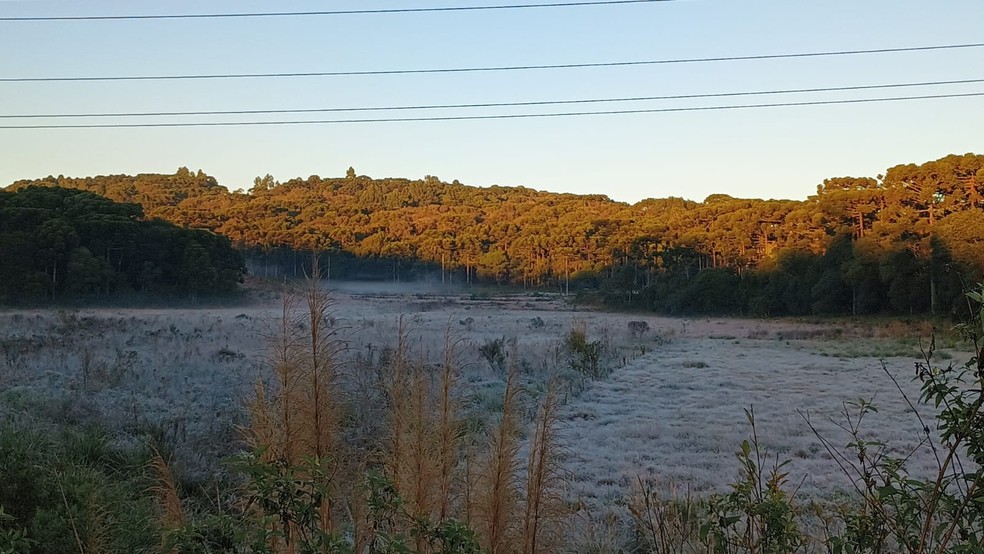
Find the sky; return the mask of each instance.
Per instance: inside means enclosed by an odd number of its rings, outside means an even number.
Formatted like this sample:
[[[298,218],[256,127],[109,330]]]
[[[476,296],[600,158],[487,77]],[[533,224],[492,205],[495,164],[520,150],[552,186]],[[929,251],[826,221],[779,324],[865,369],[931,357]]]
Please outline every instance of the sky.
[[[738,197],[804,199],[829,176],[877,176],[893,165],[935,160],[950,153],[984,153],[984,96],[877,103],[495,120],[392,122],[267,126],[83,129],[0,129],[0,186],[26,178],[174,172],[179,166],[205,171],[229,189],[250,188],[255,177],[270,174],[282,182],[296,177],[344,175],[350,165],[362,176],[419,178],[429,175],[477,186],[524,186],[541,190],[605,195],[626,202],[671,196],[699,200],[718,192]],[[262,18],[96,21],[0,21],[0,78],[356,71],[594,63],[781,54],[984,43],[984,2],[885,0],[780,1],[680,0],[637,4],[476,11]],[[743,92],[975,79],[984,79],[984,47],[945,50],[786,59],[496,72],[211,80],[0,83],[0,115],[339,108],[543,101]],[[556,106],[339,113],[122,118],[0,119],[0,125],[380,118],[676,108],[984,92],[983,83],[914,88]],[[0,0],[0,17],[335,10],[515,4],[515,0],[375,0],[163,2]]]

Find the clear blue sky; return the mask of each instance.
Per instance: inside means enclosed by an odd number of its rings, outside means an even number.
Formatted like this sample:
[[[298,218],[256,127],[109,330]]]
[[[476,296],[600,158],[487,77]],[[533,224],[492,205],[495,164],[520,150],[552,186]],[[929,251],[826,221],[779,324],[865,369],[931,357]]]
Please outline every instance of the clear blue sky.
[[[269,173],[282,182],[294,177],[343,175],[349,166],[368,176],[418,178],[428,174],[473,185],[522,185],[542,190],[605,194],[630,203],[648,197],[680,196],[700,200],[712,193],[768,198],[806,198],[826,176],[874,176],[897,163],[919,163],[951,153],[984,153],[984,97],[891,103],[543,119],[215,128],[42,130],[0,130],[0,187],[20,178],[173,171],[180,166],[203,170],[231,189],[250,188],[254,177]],[[255,19],[67,22],[0,22],[0,77],[18,77],[367,70],[572,63],[752,55],[984,42],[984,2],[973,0],[938,2],[887,0],[810,2],[686,0],[638,5],[464,12]],[[548,100],[709,93],[984,78],[984,48],[823,58],[610,68],[429,75],[153,82],[0,83],[0,114],[345,107]],[[0,0],[0,16],[87,15],[349,9],[505,4],[513,0],[395,0],[167,2]],[[641,103],[631,106],[651,108],[984,91],[984,84],[911,89]],[[445,111],[435,115],[621,108],[616,105]],[[226,119],[303,119],[304,115],[230,116]],[[312,118],[337,118],[346,114],[316,114]],[[0,124],[23,124],[29,121],[0,119]]]

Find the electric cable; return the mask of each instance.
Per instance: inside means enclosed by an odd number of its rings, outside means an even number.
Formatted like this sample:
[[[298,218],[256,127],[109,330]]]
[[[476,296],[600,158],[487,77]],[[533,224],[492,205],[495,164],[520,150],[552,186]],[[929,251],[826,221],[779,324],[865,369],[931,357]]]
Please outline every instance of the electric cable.
[[[974,84],[984,83],[984,79],[964,79],[960,80],[935,81],[829,87],[695,94],[560,100],[419,105],[355,107],[263,109],[180,111],[70,113],[34,114],[0,114],[0,119],[80,118],[203,116],[292,114],[315,113],[455,109],[490,108],[633,102],[734,97],[872,90],[932,86]]]
[[[617,5],[669,2],[675,0],[593,0],[580,2],[528,3],[499,5],[453,6],[408,8],[336,10],[265,12],[182,14],[113,15],[65,16],[18,16],[0,17],[0,21],[15,22],[76,21],[158,20],[197,19],[283,17],[366,15],[475,11],[506,10]]]
[[[785,107],[833,105],[893,102],[934,99],[982,97],[984,92],[960,93],[857,99],[829,100],[716,106],[703,106],[576,112],[557,112],[549,113],[477,115],[363,119],[303,120],[204,122],[117,123],[93,124],[55,124],[10,126],[0,124],[0,130],[128,128],[199,127],[276,126],[301,125],[388,123],[405,122],[496,120],[614,115],[715,111]]]
[[[217,74],[145,75],[28,77],[0,77],[0,83],[49,82],[149,81],[227,79],[370,76],[422,74],[492,72],[615,67],[745,61],[878,54],[980,48],[984,43],[966,43],[962,44],[935,45],[892,48],[866,49],[737,56],[727,56],[587,63],[445,68],[338,71],[251,73]]]

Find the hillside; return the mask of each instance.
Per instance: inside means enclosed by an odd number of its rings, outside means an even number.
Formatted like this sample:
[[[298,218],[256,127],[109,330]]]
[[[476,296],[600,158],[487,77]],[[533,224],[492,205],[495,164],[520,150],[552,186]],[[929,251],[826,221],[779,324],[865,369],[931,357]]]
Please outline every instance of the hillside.
[[[421,180],[360,177],[351,168],[345,177],[294,179],[281,183],[267,175],[245,193],[231,192],[204,173],[180,169],[173,175],[122,175],[82,178],[51,177],[11,184],[13,190],[35,185],[83,189],[120,201],[140,204],[147,216],[224,235],[259,263],[279,271],[298,267],[296,252],[322,252],[335,257],[355,256],[392,279],[411,279],[429,270],[455,282],[509,282],[528,286],[602,289],[608,301],[672,312],[733,312],[763,314],[950,311],[964,282],[980,279],[984,265],[984,155],[967,154],[889,168],[883,176],[827,178],[806,201],[739,199],[717,193],[698,203],[678,198],[650,199],[629,206],[600,195],[555,194],[518,187],[473,187],[428,176]]]
[[[196,297],[233,292],[241,280],[244,269],[244,260],[226,238],[207,231],[185,229],[163,220],[145,221],[140,205],[115,202],[87,191],[29,186],[0,193],[0,305],[47,300],[105,299],[123,293],[137,292],[143,295]]]

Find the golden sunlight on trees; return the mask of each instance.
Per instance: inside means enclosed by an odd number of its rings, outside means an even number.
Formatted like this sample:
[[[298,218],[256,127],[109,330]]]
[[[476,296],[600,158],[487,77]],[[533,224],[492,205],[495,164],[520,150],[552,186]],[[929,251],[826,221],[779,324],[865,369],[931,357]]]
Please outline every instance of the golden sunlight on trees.
[[[324,277],[403,281],[428,278],[448,286],[484,282],[568,291],[594,290],[605,302],[645,307],[665,312],[714,311],[763,314],[949,311],[959,296],[959,284],[979,278],[983,265],[975,247],[984,209],[984,155],[967,154],[889,168],[883,177],[830,177],[805,201],[741,199],[718,193],[699,203],[678,198],[648,199],[629,206],[600,195],[551,194],[522,187],[472,187],[428,176],[421,180],[368,178],[349,168],[343,178],[312,177],[279,182],[271,176],[258,177],[248,194],[229,192],[208,175],[181,168],[173,175],[108,176],[79,179],[61,177],[13,183],[8,192],[35,185],[87,190],[118,201],[138,203],[149,218],[164,218],[183,227],[207,230],[228,237],[262,277],[301,276],[310,253],[321,253]],[[70,259],[76,268],[96,267],[76,245],[72,234],[54,219],[42,221],[45,247],[37,253],[37,269],[18,278],[20,288],[50,295],[59,291]],[[3,245],[13,260],[35,255],[13,227]],[[208,273],[191,272],[185,285],[193,293],[215,279]],[[113,289],[104,279],[90,278],[76,286],[86,290]],[[844,237],[851,243],[832,256],[830,249]],[[86,248],[112,265],[114,255]],[[192,245],[185,258],[206,259]],[[708,269],[737,278],[701,276]]]

